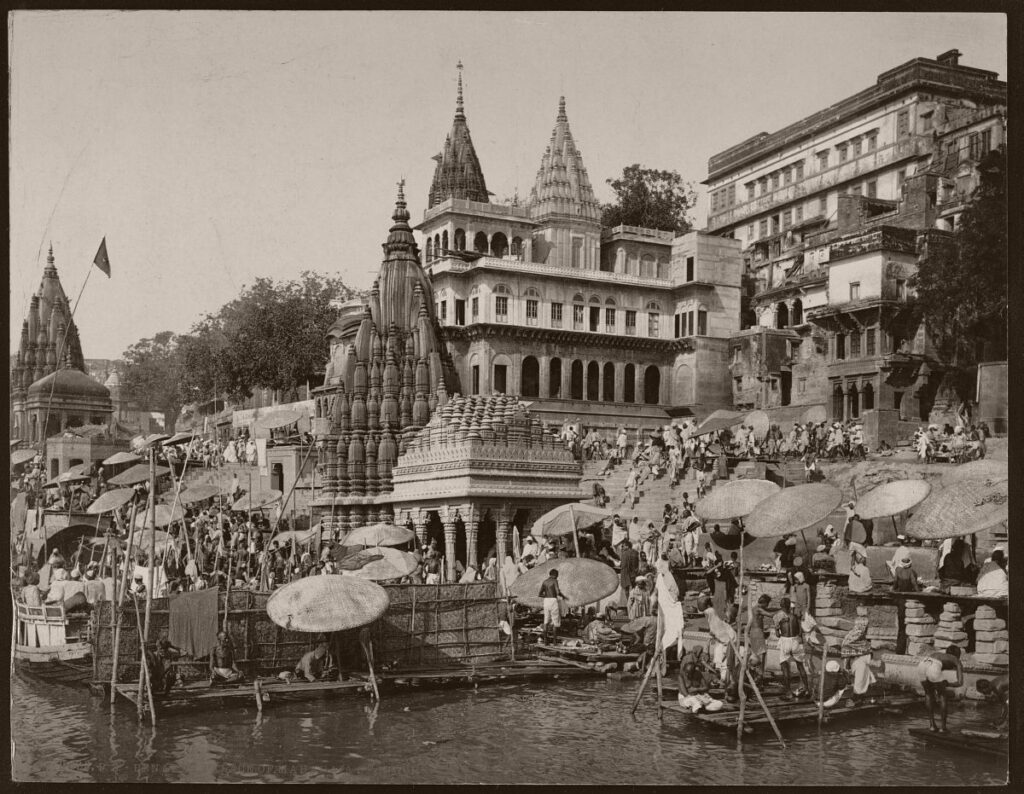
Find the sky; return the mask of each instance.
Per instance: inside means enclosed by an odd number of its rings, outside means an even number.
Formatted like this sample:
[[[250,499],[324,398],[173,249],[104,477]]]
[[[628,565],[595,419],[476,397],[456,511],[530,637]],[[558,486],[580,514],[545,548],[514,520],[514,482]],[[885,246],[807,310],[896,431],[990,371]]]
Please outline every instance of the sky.
[[[368,288],[379,266],[399,180],[403,179],[413,223],[421,221],[435,162],[452,123],[458,62],[462,60],[467,119],[492,199],[527,198],[564,94],[571,127],[599,201],[612,199],[607,181],[631,163],[677,171],[699,189],[696,227],[707,222],[704,188],[708,157],[761,131],[771,132],[875,83],[878,74],[913,58],[960,49],[962,64],[1006,74],[1006,22],[1001,14],[505,12],[14,11],[8,18],[10,65],[10,350],[15,352],[30,296],[38,287],[50,243],[65,290],[73,304],[88,276],[76,317],[86,358],[118,358],[131,343],[163,331],[185,332],[205,314],[216,311],[260,275],[289,280],[308,270],[340,275],[354,288]],[[113,273],[110,279],[90,265],[104,236]]]

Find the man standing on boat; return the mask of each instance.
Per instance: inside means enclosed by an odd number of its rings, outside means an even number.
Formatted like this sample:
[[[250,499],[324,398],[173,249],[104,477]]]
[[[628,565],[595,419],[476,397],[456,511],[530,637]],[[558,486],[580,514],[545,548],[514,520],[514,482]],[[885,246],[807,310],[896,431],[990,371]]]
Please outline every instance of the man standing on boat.
[[[543,636],[546,643],[548,639],[548,626],[552,625],[551,638],[552,643],[557,636],[558,629],[561,623],[561,605],[558,599],[565,598],[558,585],[558,569],[552,568],[547,579],[542,584],[538,596],[543,599]]]
[[[776,613],[773,619],[779,636],[778,646],[780,666],[782,671],[785,690],[784,698],[788,700],[794,698],[790,685],[790,660],[795,661],[803,689],[801,694],[809,693],[810,689],[805,666],[805,654],[802,638],[801,620],[792,610],[791,603],[789,597],[783,597],[780,602],[780,611]]]
[[[960,646],[952,645],[942,652],[936,651],[920,663],[921,686],[926,695],[929,714],[930,728],[933,732],[947,733],[947,721],[949,701],[953,696],[950,683],[954,689],[963,685],[963,671],[960,657],[961,651]],[[936,727],[935,714],[936,701],[939,700],[941,727]]]

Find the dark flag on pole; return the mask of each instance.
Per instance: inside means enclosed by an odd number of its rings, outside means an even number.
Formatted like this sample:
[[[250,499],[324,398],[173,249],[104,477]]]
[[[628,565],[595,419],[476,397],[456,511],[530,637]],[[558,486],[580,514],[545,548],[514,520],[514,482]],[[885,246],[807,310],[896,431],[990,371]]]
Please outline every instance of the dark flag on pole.
[[[101,271],[105,273],[108,278],[111,276],[111,269],[106,248],[105,237],[104,237],[94,259],[94,263]]]

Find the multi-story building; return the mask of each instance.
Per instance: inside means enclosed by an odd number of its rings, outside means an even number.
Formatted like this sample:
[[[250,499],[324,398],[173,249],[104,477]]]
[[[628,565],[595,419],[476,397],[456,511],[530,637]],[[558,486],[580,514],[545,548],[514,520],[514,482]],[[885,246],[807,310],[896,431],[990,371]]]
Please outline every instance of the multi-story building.
[[[526,205],[490,203],[465,117],[460,79],[455,117],[436,168],[423,221],[415,228],[423,234],[425,269],[430,278],[437,315],[464,394],[512,393],[533,401],[531,410],[548,420],[584,418],[588,426],[609,427],[623,422],[638,426],[665,422],[668,415],[703,414],[732,403],[726,356],[729,335],[738,330],[741,270],[740,243],[696,231],[677,237],[670,232],[626,226],[602,229],[600,209],[567,118],[564,97]]]
[[[875,85],[776,132],[760,134],[711,157],[706,181],[711,199],[707,232],[739,240],[745,267],[740,332],[733,337],[730,354],[734,399],[737,406],[768,409],[790,405],[823,405],[834,419],[859,418],[865,411],[891,411],[890,418],[865,417],[869,425],[893,429],[895,423],[928,421],[936,405],[943,364],[936,360],[918,316],[903,310],[912,294],[908,286],[926,242],[933,244],[954,228],[977,179],[977,164],[989,151],[1004,146],[1006,126],[1006,86],[995,73],[959,65],[960,52],[952,50],[933,59],[918,58],[881,74]],[[908,364],[894,369],[886,364],[905,341],[915,346]]]

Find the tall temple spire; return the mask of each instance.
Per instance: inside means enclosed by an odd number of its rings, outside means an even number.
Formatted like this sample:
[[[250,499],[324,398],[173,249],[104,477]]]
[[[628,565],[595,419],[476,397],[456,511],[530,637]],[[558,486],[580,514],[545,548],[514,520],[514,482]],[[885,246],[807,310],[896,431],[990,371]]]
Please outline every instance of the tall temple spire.
[[[530,197],[531,213],[535,220],[553,216],[570,216],[575,219],[596,222],[600,222],[600,208],[594,193],[580,152],[573,138],[565,108],[565,96],[559,98],[558,113],[549,144],[544,153]]]
[[[458,73],[458,87],[455,113],[451,130],[446,138],[442,152],[434,157],[437,164],[428,197],[428,209],[451,198],[465,199],[480,202],[489,202],[489,196],[480,164],[472,142],[464,111],[462,73],[463,66],[460,60],[457,65]]]

